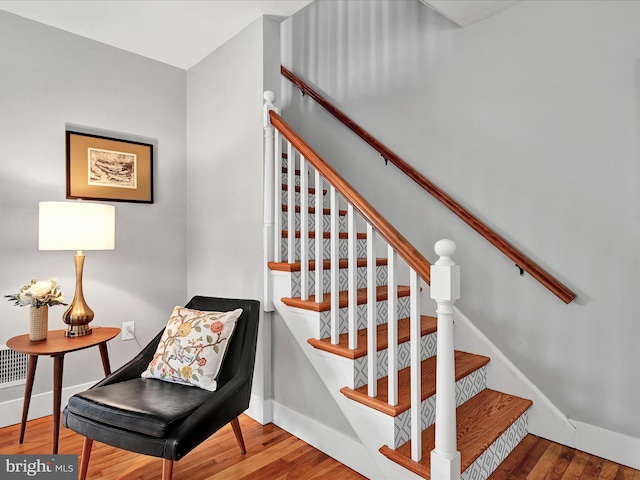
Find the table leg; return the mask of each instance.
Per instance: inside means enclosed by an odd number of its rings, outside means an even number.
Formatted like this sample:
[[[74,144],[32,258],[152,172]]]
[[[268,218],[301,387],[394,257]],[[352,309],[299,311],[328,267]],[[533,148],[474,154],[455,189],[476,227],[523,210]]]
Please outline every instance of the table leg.
[[[99,344],[99,348],[103,366],[103,371],[104,369],[105,376],[108,376],[111,372],[107,346],[106,342],[104,342]]]
[[[26,425],[30,403],[34,380],[38,357],[37,355],[28,355],[28,366],[24,399],[23,404],[23,408],[20,432],[19,443],[22,444],[24,440]]]
[[[53,413],[53,454],[58,454],[58,446],[60,423],[61,404],[62,382],[63,370],[64,354],[53,356],[54,364],[53,382],[54,384]]]

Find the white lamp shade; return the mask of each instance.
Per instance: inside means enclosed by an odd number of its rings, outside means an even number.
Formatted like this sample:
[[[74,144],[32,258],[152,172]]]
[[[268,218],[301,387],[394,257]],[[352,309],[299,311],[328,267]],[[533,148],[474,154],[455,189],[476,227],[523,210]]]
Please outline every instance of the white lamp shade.
[[[81,201],[74,201],[70,202],[39,202],[39,250],[113,250],[115,246],[115,207],[107,204],[88,203]]]

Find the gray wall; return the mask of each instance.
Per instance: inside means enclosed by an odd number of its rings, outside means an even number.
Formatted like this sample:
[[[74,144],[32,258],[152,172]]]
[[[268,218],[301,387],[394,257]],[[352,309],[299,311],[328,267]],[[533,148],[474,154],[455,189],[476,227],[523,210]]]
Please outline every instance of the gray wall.
[[[116,250],[85,252],[84,291],[87,302],[95,312],[93,325],[120,326],[123,321],[135,320],[137,340],[124,342],[117,338],[109,343],[112,367],[116,368],[134,356],[165,324],[172,307],[186,301],[186,75],[185,71],[0,11],[0,245],[0,295],[11,294],[35,276],[42,279],[57,276],[69,301],[73,296],[75,281],[73,252],[38,251],[38,201],[65,201],[65,127],[71,126],[154,143],[155,203],[147,204],[114,202],[116,209]],[[65,359],[64,387],[97,381],[103,374],[97,348],[69,354]],[[4,301],[0,305],[0,345],[10,337],[27,332],[29,310]],[[51,391],[52,364],[47,356],[39,361],[34,394]],[[15,400],[21,405],[23,386],[0,389],[0,402]],[[61,318],[65,307],[54,307],[49,310],[49,329],[65,328]]]
[[[262,97],[264,90],[280,91],[279,58],[280,24],[264,16],[254,22],[211,54],[188,72],[188,177],[187,188],[188,210],[188,296],[198,294],[263,299],[263,182]],[[280,316],[266,313],[261,320],[260,338],[253,389],[254,400],[273,400],[279,404],[341,431],[351,431],[347,422]],[[252,405],[252,414],[263,420],[270,421],[270,409],[268,401],[262,417],[259,405]]]
[[[188,108],[188,141],[187,150],[189,161],[187,180],[188,224],[188,295],[208,295],[262,300],[263,271],[262,250],[262,94],[277,73],[277,62],[267,66],[263,61],[264,51],[269,47],[277,49],[279,44],[279,24],[263,17],[255,21],[192,68],[187,74]],[[253,392],[261,399],[269,397],[271,389],[270,366],[270,349],[263,349],[265,333],[268,343],[270,330],[262,318]]]
[[[188,224],[188,290],[190,295],[214,293],[221,296],[237,297],[245,295],[262,300],[262,129],[263,57],[263,19],[259,19],[212,53],[188,72],[188,141],[187,152],[189,160],[187,180]]]
[[[280,30],[277,21],[262,17],[187,72],[0,11],[0,143],[3,148],[0,164],[0,293],[9,295],[33,277],[58,277],[67,296],[72,297],[75,279],[72,252],[41,252],[37,250],[37,210],[39,201],[65,199],[65,127],[151,142],[155,148],[155,204],[147,205],[116,202],[116,251],[86,253],[84,287],[86,299],[96,313],[95,325],[120,326],[122,321],[136,320],[137,342],[123,342],[118,338],[109,343],[113,369],[128,360],[164,325],[172,307],[197,294],[241,297],[262,299],[262,97],[264,89],[280,90],[279,57]],[[349,430],[346,421],[281,319],[268,314],[261,320],[261,338],[254,382],[254,395],[268,402],[264,418],[269,420],[269,399],[342,430]],[[64,374],[64,386],[71,388],[94,382],[103,376],[96,349],[68,354]],[[28,310],[0,302],[0,344],[28,329]],[[18,423],[23,386],[0,389],[2,412],[9,412],[2,424]],[[51,392],[51,361],[45,357],[39,362],[34,395]],[[63,307],[50,309],[50,328],[64,328],[61,318]],[[41,412],[32,404],[33,415],[50,413],[50,401],[43,401]]]
[[[315,2],[284,24],[283,63],[324,90],[351,116],[579,294],[577,301],[567,307],[528,277],[519,278],[515,266],[417,188],[285,83],[284,115],[430,259],[434,241],[445,236],[457,240],[464,287],[459,307],[568,417],[640,438],[640,418],[634,413],[640,387],[635,370],[638,298],[632,289],[637,285],[639,225],[637,136],[640,3],[632,2],[525,2],[483,22],[461,30],[415,0],[366,2]],[[274,88],[273,55],[273,27],[261,20],[189,73],[0,11],[0,293],[12,293],[32,277],[57,276],[69,296],[74,284],[72,253],[37,251],[37,202],[64,199],[64,129],[70,124],[155,143],[155,204],[116,203],[117,226],[116,251],[86,253],[85,296],[96,313],[95,324],[116,325],[135,316],[139,344],[144,345],[164,323],[170,307],[197,293],[262,297],[261,168],[261,98],[263,87]],[[290,408],[347,431],[343,419],[325,404],[330,398],[277,317],[273,328],[274,398]],[[65,386],[97,380],[101,371],[96,351],[70,354],[65,367]],[[0,302],[0,343],[27,330],[27,309]],[[114,368],[138,351],[137,343],[114,340],[109,347]],[[51,391],[50,364],[42,359],[34,393]],[[313,405],[304,395],[293,395],[292,371],[307,390],[319,392]],[[0,390],[0,402],[21,399],[22,387]],[[51,328],[63,328],[60,307],[51,310]],[[258,386],[267,398],[271,383],[265,370]],[[235,111],[239,107],[221,126],[214,113]],[[230,64],[242,75],[232,78],[224,73]],[[302,114],[314,112],[312,123],[301,124]],[[231,231],[242,232],[233,238],[216,235]],[[261,352],[266,366],[272,353]]]
[[[327,94],[343,111],[578,294],[576,302],[565,305],[530,277],[520,277],[514,264],[367,147],[312,102],[285,83],[284,114],[287,120],[422,252],[433,261],[433,245],[439,238],[450,237],[458,243],[456,258],[462,267],[463,298],[456,304],[569,418],[640,438],[640,417],[636,414],[640,383],[637,373],[637,340],[640,336],[638,284],[640,229],[638,146],[638,79],[640,51],[640,2],[599,1],[524,2],[482,22],[461,29],[416,0],[346,1],[317,1],[283,23],[283,64]]]

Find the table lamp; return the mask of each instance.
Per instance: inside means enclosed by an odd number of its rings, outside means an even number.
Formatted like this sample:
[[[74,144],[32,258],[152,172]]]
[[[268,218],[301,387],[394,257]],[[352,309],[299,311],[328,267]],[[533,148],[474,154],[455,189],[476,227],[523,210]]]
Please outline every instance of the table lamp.
[[[113,250],[115,246],[115,207],[111,205],[80,201],[68,202],[39,202],[39,250],[77,250],[74,259],[75,263],[76,283],[73,301],[63,315],[63,321],[68,326],[64,336],[75,337],[87,335],[92,333],[89,323],[94,319],[94,313],[86,303],[83,295],[82,282],[84,259],[83,250]]]

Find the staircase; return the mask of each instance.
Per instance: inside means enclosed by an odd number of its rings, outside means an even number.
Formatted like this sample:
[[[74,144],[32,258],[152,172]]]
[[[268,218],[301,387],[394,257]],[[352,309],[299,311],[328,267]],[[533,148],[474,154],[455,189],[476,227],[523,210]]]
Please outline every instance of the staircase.
[[[304,157],[288,144],[286,154],[281,154],[280,139],[276,133],[275,158],[283,158],[276,167],[277,175],[269,181],[278,186],[275,216],[276,260],[268,263],[274,305],[289,327],[357,433],[374,464],[375,478],[431,478],[431,453],[435,446],[435,425],[437,318],[418,314],[420,348],[411,350],[411,320],[414,310],[412,295],[422,297],[429,289],[402,284],[407,276],[391,248],[386,248],[365,219],[354,218],[350,203],[335,194],[333,186],[323,182],[316,169],[315,178],[310,174]],[[455,388],[457,449],[460,453],[460,470],[462,479],[486,479],[528,433],[527,414],[531,401],[486,388],[486,368],[491,358],[455,350]],[[419,409],[412,408],[411,381],[420,383]],[[412,410],[420,413],[419,424],[420,438],[412,438]],[[420,378],[411,378],[413,352],[419,352]],[[412,441],[421,446],[421,454],[412,453]],[[386,251],[387,257],[373,257],[372,251]],[[338,235],[330,235],[332,229],[338,229]],[[398,327],[389,327],[390,318]]]

